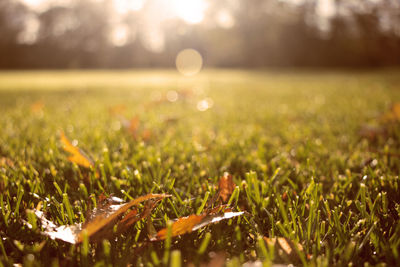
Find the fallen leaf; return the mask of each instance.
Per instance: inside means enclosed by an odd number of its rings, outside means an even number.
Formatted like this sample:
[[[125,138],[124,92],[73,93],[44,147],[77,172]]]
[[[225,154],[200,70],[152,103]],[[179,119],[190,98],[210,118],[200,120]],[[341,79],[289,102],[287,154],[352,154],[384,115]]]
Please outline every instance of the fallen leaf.
[[[44,103],[40,101],[37,101],[35,102],[30,106],[31,112],[36,114],[42,112],[44,107]]]
[[[233,181],[233,177],[229,173],[225,172],[223,176],[220,178],[219,185],[219,196],[222,198],[223,202],[227,202],[228,201],[230,196],[233,192],[236,186],[236,185]]]
[[[5,157],[1,157],[0,160],[0,167],[7,167],[5,166],[12,167],[13,169],[14,165],[14,162],[9,158]]]
[[[130,120],[128,126],[127,124],[127,129],[129,133],[130,133],[136,138],[138,134],[139,124],[140,126],[140,121],[138,116],[135,116]]]
[[[289,196],[291,195],[293,199],[294,198],[298,195],[297,194],[296,191],[292,191],[291,193],[290,191],[288,195],[288,192],[284,192],[282,195],[282,200],[286,202],[287,201]]]
[[[35,214],[39,219],[44,230],[41,234],[48,236],[52,239],[58,239],[72,244],[76,244],[76,238],[77,234],[81,231],[81,224],[57,226],[51,221],[45,218],[44,214],[42,211],[36,210],[34,212]]]
[[[97,216],[90,221],[85,223],[82,230],[86,230],[87,234],[89,237],[93,235],[104,227],[108,225],[113,224],[118,220],[118,218],[131,208],[131,207],[136,206],[140,203],[152,199],[160,199],[171,196],[164,194],[147,194],[149,195],[142,196],[131,201],[125,204],[121,205],[113,212],[109,214],[104,214]],[[83,240],[83,234],[84,233],[80,232],[77,237],[78,244]]]
[[[86,214],[86,222],[92,221],[95,217],[102,216],[105,214],[110,214],[114,212],[124,205],[123,200],[119,198],[112,196],[108,197],[106,196],[102,193],[98,198],[97,203],[97,207],[90,211]]]
[[[399,122],[400,120],[400,102],[396,102],[392,104],[389,110],[384,113],[380,116],[379,120],[384,123],[388,123]]]
[[[180,218],[172,224],[172,236],[176,236],[192,232],[194,227],[202,222],[202,220],[207,216],[205,215],[191,215],[189,216]],[[157,233],[156,238],[156,239],[161,240],[166,239],[168,229],[164,228]]]
[[[121,116],[120,117],[123,128],[130,134],[131,134],[134,139],[136,139],[140,138],[145,141],[148,141],[152,136],[152,132],[148,129],[141,127],[141,125],[140,120],[138,116],[133,117],[131,120],[129,120]]]
[[[144,141],[146,141],[150,140],[153,134],[152,133],[149,129],[144,129],[142,132],[141,136]]]
[[[62,131],[60,135],[61,142],[63,146],[63,149],[71,154],[68,158],[69,161],[77,164],[78,165],[88,168],[93,168],[94,166],[94,162],[84,151],[73,145],[65,135]]]
[[[182,217],[176,220],[172,225],[172,237],[181,235],[195,231],[210,224],[216,223],[220,221],[240,216],[245,212],[227,212],[222,214],[205,214],[197,215],[193,214],[186,217]],[[166,239],[168,229],[164,228],[158,232],[156,238],[152,241]]]
[[[118,232],[123,232],[127,230],[131,225],[138,221],[142,219],[148,218],[151,214],[152,210],[157,206],[158,202],[162,200],[162,198],[157,198],[159,199],[151,200],[147,201],[143,211],[139,214],[138,214],[137,210],[133,210],[130,212],[118,223],[117,228]]]
[[[84,224],[78,223],[80,224],[58,226],[51,221],[45,218],[43,212],[38,210],[34,212],[39,219],[44,230],[41,234],[48,236],[53,239],[59,239],[72,244],[76,244],[82,242],[84,237],[84,233],[89,237],[91,241],[101,240],[108,236],[112,233],[112,229],[117,222],[118,229],[118,233],[121,233],[126,230],[135,222],[150,215],[151,211],[156,205],[157,202],[166,197],[171,196],[164,194],[149,194],[137,198],[125,204],[116,204],[115,199],[110,198],[105,200],[101,199],[105,203],[99,203],[99,207],[93,210]],[[144,212],[138,214],[137,210],[135,209],[129,212],[123,217],[124,214],[131,208],[138,205],[138,204],[150,200],[156,200],[145,206]]]
[[[109,113],[114,116],[119,115],[120,115],[126,110],[126,106],[123,104],[119,104],[121,105],[116,105],[109,108]]]

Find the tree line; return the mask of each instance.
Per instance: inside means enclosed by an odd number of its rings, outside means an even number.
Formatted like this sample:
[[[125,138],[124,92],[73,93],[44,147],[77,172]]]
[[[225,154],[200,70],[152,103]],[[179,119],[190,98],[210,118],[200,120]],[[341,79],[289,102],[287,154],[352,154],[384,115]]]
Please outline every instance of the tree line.
[[[395,66],[400,64],[400,3],[395,0],[370,1],[366,0],[353,1],[335,0],[332,14],[325,17],[318,13],[318,0],[307,0],[296,3],[274,0],[226,0],[210,1],[201,24],[189,24],[178,18],[172,18],[151,26],[151,18],[145,16],[146,9],[150,8],[152,0],[147,0],[142,10],[136,11],[132,10],[123,14],[112,13],[112,0],[99,1],[87,0],[75,1],[68,5],[54,5],[40,12],[14,0],[0,0],[0,69],[79,68],[134,68],[173,67],[177,53],[182,49],[191,48],[197,49],[203,55],[205,65],[211,67],[344,67],[372,67]],[[124,26],[124,43],[116,44],[109,38],[115,29],[115,21]],[[229,15],[231,22],[228,26],[219,23],[222,11]],[[147,44],[154,39],[160,43],[161,49],[153,49]]]

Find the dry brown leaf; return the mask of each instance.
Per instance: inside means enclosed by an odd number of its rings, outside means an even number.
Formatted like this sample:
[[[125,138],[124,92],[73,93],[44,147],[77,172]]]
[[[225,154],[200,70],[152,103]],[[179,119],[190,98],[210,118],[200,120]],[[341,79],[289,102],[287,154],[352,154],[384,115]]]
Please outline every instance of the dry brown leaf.
[[[220,221],[240,216],[245,212],[227,212],[222,214],[211,214],[191,215],[186,217],[182,217],[175,221],[172,225],[172,237],[181,235],[195,231],[210,224],[216,223]],[[158,232],[156,238],[152,240],[161,240],[166,239],[168,229],[164,228]]]
[[[77,147],[73,145],[65,135],[62,131],[60,134],[60,139],[63,146],[63,149],[71,154],[68,158],[69,161],[77,164],[78,165],[88,168],[92,168],[94,167],[94,163],[92,159],[83,151]]]
[[[85,223],[82,230],[86,230],[86,232],[89,237],[93,235],[104,227],[111,224],[115,223],[121,215],[122,215],[132,207],[137,205],[142,202],[152,199],[162,199],[171,195],[163,194],[147,194],[149,195],[142,196],[122,205],[116,210],[110,214],[104,214],[101,216],[97,216],[89,222]],[[81,242],[83,239],[83,234],[84,233],[80,232],[77,237],[77,243]]]
[[[162,200],[162,198],[157,198],[159,199],[151,200],[147,201],[143,211],[139,214],[138,214],[137,210],[133,210],[126,215],[118,224],[117,228],[119,233],[127,230],[133,223],[135,223],[140,220],[147,218],[151,215],[152,210],[157,206],[158,202]]]
[[[44,214],[42,211],[36,210],[34,212],[35,214],[39,219],[44,230],[41,234],[48,236],[52,239],[57,239],[73,244],[77,244],[76,237],[81,230],[81,224],[69,225],[58,226],[56,225],[51,221],[45,218]]]
[[[236,185],[233,181],[233,177],[229,173],[225,172],[223,176],[220,178],[219,185],[219,196],[222,198],[223,202],[227,202],[228,201],[230,196],[233,192],[236,186]]]
[[[126,230],[135,222],[150,215],[151,211],[156,205],[157,202],[164,198],[170,196],[165,194],[147,194],[149,195],[142,196],[127,203],[112,205],[120,201],[115,202],[116,199],[111,198],[104,200],[105,199],[100,200],[107,203],[99,203],[99,207],[93,210],[84,225],[78,224],[66,226],[57,226],[52,222],[44,217],[43,211],[35,210],[35,214],[39,218],[44,229],[43,234],[48,236],[53,239],[59,239],[72,244],[76,244],[82,242],[85,234],[89,237],[91,241],[100,240],[112,234],[112,229],[118,221],[118,234]],[[145,201],[152,200],[155,199],[151,204],[146,205],[144,211],[138,215],[137,209],[130,211],[122,220],[121,218],[129,209]]]

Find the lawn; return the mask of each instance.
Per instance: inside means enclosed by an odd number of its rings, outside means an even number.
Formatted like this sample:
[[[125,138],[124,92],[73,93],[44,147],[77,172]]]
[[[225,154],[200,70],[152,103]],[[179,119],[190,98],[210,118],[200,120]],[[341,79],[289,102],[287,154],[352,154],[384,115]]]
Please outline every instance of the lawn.
[[[0,72],[0,263],[6,266],[16,263],[31,266],[47,265],[56,266],[112,266],[150,266],[202,264],[236,266],[246,263],[285,264],[312,266],[376,265],[382,263],[393,266],[400,261],[400,196],[399,182],[400,160],[400,114],[390,110],[391,104],[400,101],[400,70],[364,71],[277,71],[206,70],[194,77],[183,77],[171,70],[144,71],[74,71]],[[82,240],[73,244],[49,237],[44,218],[58,226],[79,224],[87,220],[104,199],[113,196],[128,202],[151,193],[169,195],[152,202],[143,202],[133,209],[136,221],[120,232],[117,224],[106,227],[94,238],[87,232],[81,235]],[[238,215],[197,229],[187,226],[187,233],[176,234],[171,220],[195,214],[213,219],[220,219],[228,213]],[[88,168],[70,160],[61,137],[63,132],[73,145],[85,151],[93,161]],[[229,173],[233,178],[234,186],[223,200],[219,180]],[[166,238],[154,238],[154,234],[166,227]],[[227,205],[217,211],[211,209],[221,204]],[[102,220],[112,213],[105,213],[98,216]],[[111,223],[121,221],[122,214]]]

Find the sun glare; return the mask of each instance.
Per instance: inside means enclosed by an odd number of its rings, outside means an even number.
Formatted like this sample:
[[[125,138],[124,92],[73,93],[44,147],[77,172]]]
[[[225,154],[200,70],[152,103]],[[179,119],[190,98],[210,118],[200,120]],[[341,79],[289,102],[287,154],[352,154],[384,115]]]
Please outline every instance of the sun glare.
[[[117,12],[122,14],[126,13],[130,11],[139,11],[143,6],[145,2],[145,0],[114,0],[114,5]]]
[[[204,0],[164,0],[169,2],[172,9],[172,12],[178,17],[182,19],[186,22],[189,23],[194,24],[202,22],[202,21],[204,17],[204,13],[207,6]]]

